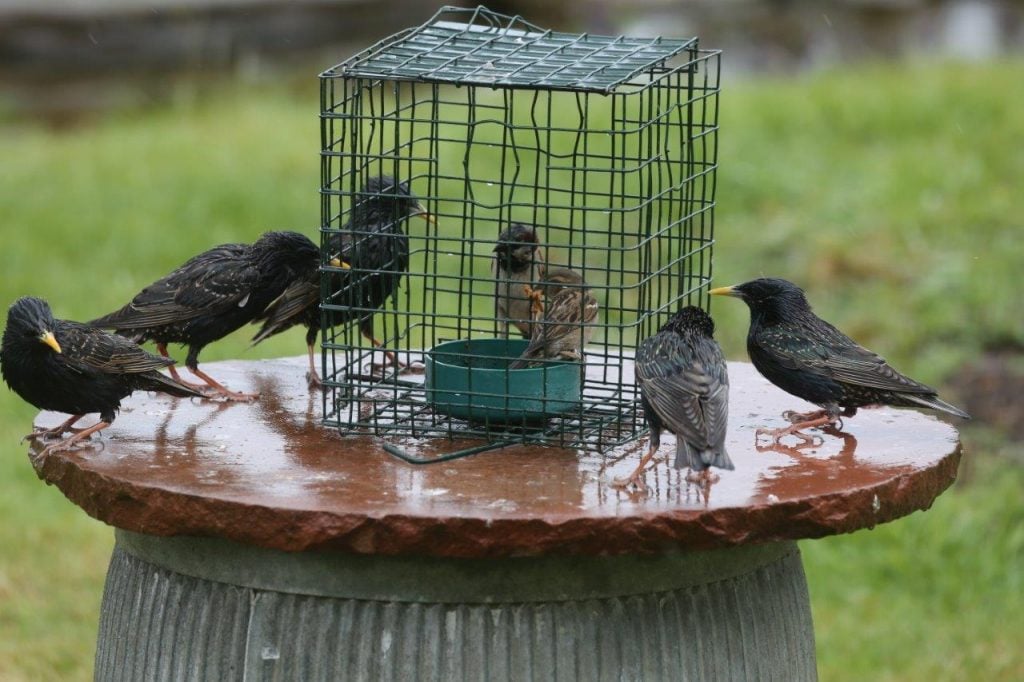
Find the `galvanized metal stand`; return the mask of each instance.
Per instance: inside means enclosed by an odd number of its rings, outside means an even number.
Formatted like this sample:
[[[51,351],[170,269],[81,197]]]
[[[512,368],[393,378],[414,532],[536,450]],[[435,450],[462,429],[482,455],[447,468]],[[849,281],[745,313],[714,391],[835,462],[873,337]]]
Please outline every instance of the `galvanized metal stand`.
[[[289,553],[207,538],[161,538],[119,530],[104,595],[95,670],[96,680],[571,680],[816,680],[814,639],[807,587],[795,541],[655,556],[460,559],[365,556],[340,553]]]

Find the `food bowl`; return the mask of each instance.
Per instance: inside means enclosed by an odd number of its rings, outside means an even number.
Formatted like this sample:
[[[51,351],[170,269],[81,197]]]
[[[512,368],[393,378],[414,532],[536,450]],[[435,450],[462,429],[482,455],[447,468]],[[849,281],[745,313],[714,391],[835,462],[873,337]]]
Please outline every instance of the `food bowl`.
[[[524,351],[529,342],[523,339],[480,339],[449,341],[438,345],[427,352],[425,358],[425,383],[428,401],[437,412],[468,421],[499,425],[534,425],[579,407],[581,394],[581,369],[579,364],[559,361],[545,361],[541,367],[509,370],[508,365]]]

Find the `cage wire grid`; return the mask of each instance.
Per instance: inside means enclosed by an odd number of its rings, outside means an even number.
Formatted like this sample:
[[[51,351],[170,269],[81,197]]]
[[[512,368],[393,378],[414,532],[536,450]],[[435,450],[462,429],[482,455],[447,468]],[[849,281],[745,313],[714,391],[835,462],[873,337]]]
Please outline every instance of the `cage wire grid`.
[[[483,9],[444,8],[423,26],[394,35],[321,75],[322,365],[324,381],[324,424],[347,433],[370,433],[410,447],[420,438],[481,438],[493,443],[533,442],[602,451],[638,439],[645,431],[630,359],[638,342],[653,333],[684,303],[708,307],[707,289],[711,278],[717,156],[719,51],[699,49],[697,40],[632,39],[556,33]],[[439,388],[429,388],[418,369],[426,351],[445,341],[500,337],[493,266],[498,235],[514,221],[534,227],[546,263],[578,270],[601,308],[581,365],[581,399],[549,413],[546,395],[538,395],[545,418],[462,419],[438,409]],[[346,234],[356,250],[382,228],[401,230],[408,245],[408,264],[395,257],[369,268],[355,263],[339,269],[328,264],[337,240]],[[404,183],[437,222],[429,223],[396,208],[373,226],[362,225],[360,208],[370,197],[366,183],[383,174]],[[507,369],[498,389],[467,388],[468,400],[512,407],[517,371]],[[378,308],[365,304],[361,293],[385,277],[401,282]],[[362,334],[356,318],[372,318],[372,341]],[[388,368],[388,355],[412,368]],[[399,199],[401,192],[392,183],[383,193]],[[544,387],[555,363],[544,364]],[[487,360],[469,353],[466,363]]]

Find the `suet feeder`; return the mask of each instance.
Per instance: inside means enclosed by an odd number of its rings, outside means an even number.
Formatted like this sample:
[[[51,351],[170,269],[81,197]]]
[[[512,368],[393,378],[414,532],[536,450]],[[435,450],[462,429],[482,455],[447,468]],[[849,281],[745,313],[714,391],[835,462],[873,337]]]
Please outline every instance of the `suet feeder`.
[[[643,431],[636,387],[626,369],[635,347],[683,304],[706,305],[711,274],[717,157],[719,52],[699,49],[697,39],[611,37],[557,32],[487,10],[445,7],[427,22],[381,41],[321,75],[322,238],[325,252],[323,360],[325,424],[347,433],[377,434],[391,444],[410,438],[482,438],[491,443],[529,442],[602,450],[635,440]],[[448,342],[476,344],[503,337],[496,315],[494,252],[500,233],[515,221],[533,227],[545,262],[578,271],[601,308],[581,359],[568,363],[544,363],[531,371],[500,369],[516,357],[502,339],[503,355],[481,374],[465,363],[466,385],[456,390],[438,383]],[[332,289],[328,245],[332,235],[360,230],[352,221],[368,181],[383,174],[404,182],[437,222],[401,221],[409,246],[408,270],[400,272],[401,286],[374,313],[375,348],[353,323],[330,327],[331,318],[352,307]],[[570,399],[551,389],[561,364],[580,382],[578,393]],[[385,356],[406,364],[432,366],[430,376],[380,367]],[[528,374],[537,375],[532,388],[522,389]],[[542,406],[523,410],[518,401]]]

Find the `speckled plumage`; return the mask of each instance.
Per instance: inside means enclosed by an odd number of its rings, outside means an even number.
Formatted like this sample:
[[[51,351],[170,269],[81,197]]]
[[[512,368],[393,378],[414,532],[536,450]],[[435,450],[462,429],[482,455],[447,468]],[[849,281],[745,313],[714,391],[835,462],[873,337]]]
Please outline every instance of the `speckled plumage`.
[[[55,319],[47,302],[33,297],[23,297],[11,304],[0,348],[0,371],[6,383],[23,399],[38,408],[81,416],[88,413],[98,412],[104,426],[114,421],[122,399],[137,390],[156,391],[179,397],[199,397],[203,395],[156,371],[174,364],[172,360],[150,354],[129,340],[76,322]],[[53,343],[45,339],[46,333],[52,334]]]
[[[253,244],[224,244],[197,255],[165,277],[146,287],[121,309],[91,321],[92,326],[113,330],[138,342],[150,340],[163,344],[180,343],[190,346],[186,366],[194,366],[203,347],[253,320],[297,278],[319,264],[319,250],[307,237],[294,232],[268,232]]]
[[[315,244],[299,232],[267,232],[252,244],[224,244],[197,255],[166,276],[146,287],[121,309],[93,320],[89,324],[99,328],[110,329],[139,343],[152,339],[162,349],[167,343],[179,343],[189,346],[185,366],[195,372],[198,366],[198,355],[206,345],[223,337],[253,320],[294,281],[319,265],[319,252]]]
[[[381,307],[399,286],[409,264],[409,239],[402,230],[402,224],[409,216],[420,215],[430,219],[410,190],[408,182],[396,183],[392,177],[381,176],[370,179],[364,187],[347,223],[343,226],[340,233],[331,235],[327,247],[327,259],[338,258],[346,268],[331,275],[332,302],[347,309],[331,313],[331,326],[358,320],[362,334],[373,340],[373,313]],[[315,267],[307,276],[297,279],[254,320],[262,326],[252,340],[254,344],[299,324],[307,326],[306,343],[311,352],[321,325],[319,272]]]
[[[771,382],[789,393],[820,406],[833,418],[841,413],[850,416],[860,407],[879,405],[907,407],[927,407],[965,418],[967,414],[938,398],[935,390],[898,372],[878,355],[862,347],[833,326],[815,315],[802,290],[793,283],[778,278],[760,278],[740,285],[713,290],[713,294],[734,296],[746,302],[750,309],[751,319],[747,340],[748,353],[756,369]]]
[[[734,468],[725,448],[729,386],[727,364],[719,346],[713,337],[714,325],[708,314],[699,308],[688,306],[678,311],[657,333],[641,342],[635,355],[635,368],[645,419],[650,427],[651,453],[659,448],[661,430],[668,429],[677,437],[675,468],[688,467],[700,473],[710,466],[730,470]]]
[[[592,333],[592,325],[597,317],[599,308],[596,298],[585,288],[579,286],[549,285],[546,290],[556,292],[547,301],[545,314],[534,324],[530,343],[518,359],[509,365],[510,370],[536,366],[542,360],[582,361],[584,348]]]

